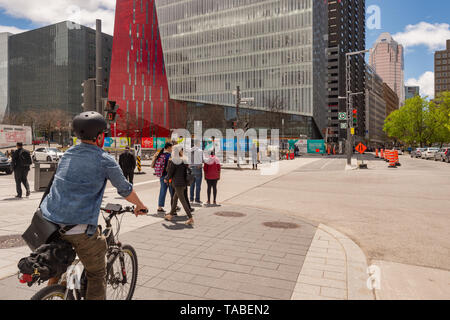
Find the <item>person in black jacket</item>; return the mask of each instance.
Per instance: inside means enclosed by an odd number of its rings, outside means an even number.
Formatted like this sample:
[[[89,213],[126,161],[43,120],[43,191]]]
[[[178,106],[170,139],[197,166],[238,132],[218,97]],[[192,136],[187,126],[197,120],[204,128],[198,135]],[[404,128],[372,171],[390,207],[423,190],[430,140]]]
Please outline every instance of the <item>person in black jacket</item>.
[[[166,178],[167,182],[171,183],[174,190],[174,194],[170,213],[165,216],[165,220],[171,221],[173,217],[176,213],[178,201],[179,198],[183,207],[189,219],[186,223],[188,225],[192,225],[194,222],[191,212],[192,212],[187,197],[187,185],[188,187],[187,174],[189,169],[188,166],[188,159],[183,156],[183,149],[181,145],[177,145],[173,147],[172,159],[169,164],[168,169],[168,174]]]
[[[125,152],[120,155],[119,160],[119,164],[123,172],[126,179],[132,184],[133,184],[134,176],[134,171],[136,167],[136,159],[132,153],[130,152],[130,148],[126,146]]]
[[[22,189],[21,185],[24,184],[26,191],[27,198],[30,194],[30,188],[27,179],[28,172],[30,171],[30,167],[32,163],[30,152],[27,150],[23,149],[23,143],[19,142],[17,144],[17,150],[13,152],[12,157],[12,163],[16,185],[16,189],[17,193],[16,198],[22,198]]]

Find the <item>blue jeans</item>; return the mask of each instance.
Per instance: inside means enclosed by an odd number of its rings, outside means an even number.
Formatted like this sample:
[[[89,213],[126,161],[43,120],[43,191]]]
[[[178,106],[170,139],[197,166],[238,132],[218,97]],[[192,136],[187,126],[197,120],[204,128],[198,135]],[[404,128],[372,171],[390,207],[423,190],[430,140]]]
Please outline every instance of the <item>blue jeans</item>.
[[[170,186],[164,182],[165,177],[161,177],[160,180],[160,191],[159,195],[158,206],[162,208],[165,206],[165,201],[168,188],[169,190],[169,192],[172,196],[173,192],[172,186]]]
[[[203,175],[201,170],[197,171],[194,171],[193,169],[194,182],[191,184],[190,189],[190,201],[193,202],[194,200],[194,188],[195,190],[195,200],[196,202],[200,202],[200,194],[201,190],[202,178]]]

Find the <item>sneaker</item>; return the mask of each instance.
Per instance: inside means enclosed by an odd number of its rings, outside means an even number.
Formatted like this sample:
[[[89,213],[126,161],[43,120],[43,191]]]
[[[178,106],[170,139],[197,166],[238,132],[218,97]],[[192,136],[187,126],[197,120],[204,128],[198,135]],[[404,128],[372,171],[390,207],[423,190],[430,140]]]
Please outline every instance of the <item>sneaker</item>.
[[[190,219],[185,222],[186,225],[193,225],[194,223],[194,222],[193,218]]]
[[[204,203],[201,201],[195,201],[195,204],[201,205]]]
[[[15,198],[20,199],[23,197],[20,195],[16,195]]]
[[[31,191],[27,191],[26,193],[26,197],[29,197],[31,193],[29,192]]]
[[[160,208],[156,211],[159,213],[165,213],[166,211],[162,208]]]

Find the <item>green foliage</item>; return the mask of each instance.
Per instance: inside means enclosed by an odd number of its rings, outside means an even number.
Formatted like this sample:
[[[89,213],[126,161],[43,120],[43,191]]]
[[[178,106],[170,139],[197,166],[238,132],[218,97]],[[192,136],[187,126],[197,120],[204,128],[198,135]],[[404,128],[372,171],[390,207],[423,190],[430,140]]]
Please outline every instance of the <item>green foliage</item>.
[[[389,137],[394,138],[408,145],[418,145],[422,146],[437,143],[442,144],[450,142],[450,93],[446,92],[434,101],[430,102],[425,98],[418,96],[406,100],[405,105],[388,116],[385,121],[384,130]]]

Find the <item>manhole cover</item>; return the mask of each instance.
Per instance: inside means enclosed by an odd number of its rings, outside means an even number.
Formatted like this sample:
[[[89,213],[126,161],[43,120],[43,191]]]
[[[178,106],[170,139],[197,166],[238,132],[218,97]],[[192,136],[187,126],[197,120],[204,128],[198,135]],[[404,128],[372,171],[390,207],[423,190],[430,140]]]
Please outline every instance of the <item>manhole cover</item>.
[[[26,244],[21,235],[9,235],[5,236],[0,236],[0,249],[4,249],[11,248],[26,246]]]
[[[215,215],[225,217],[244,217],[245,215],[245,214],[238,212],[225,211],[221,212],[216,212]]]
[[[267,227],[273,228],[288,229],[292,229],[299,228],[300,226],[294,223],[282,222],[266,222],[262,224]]]

